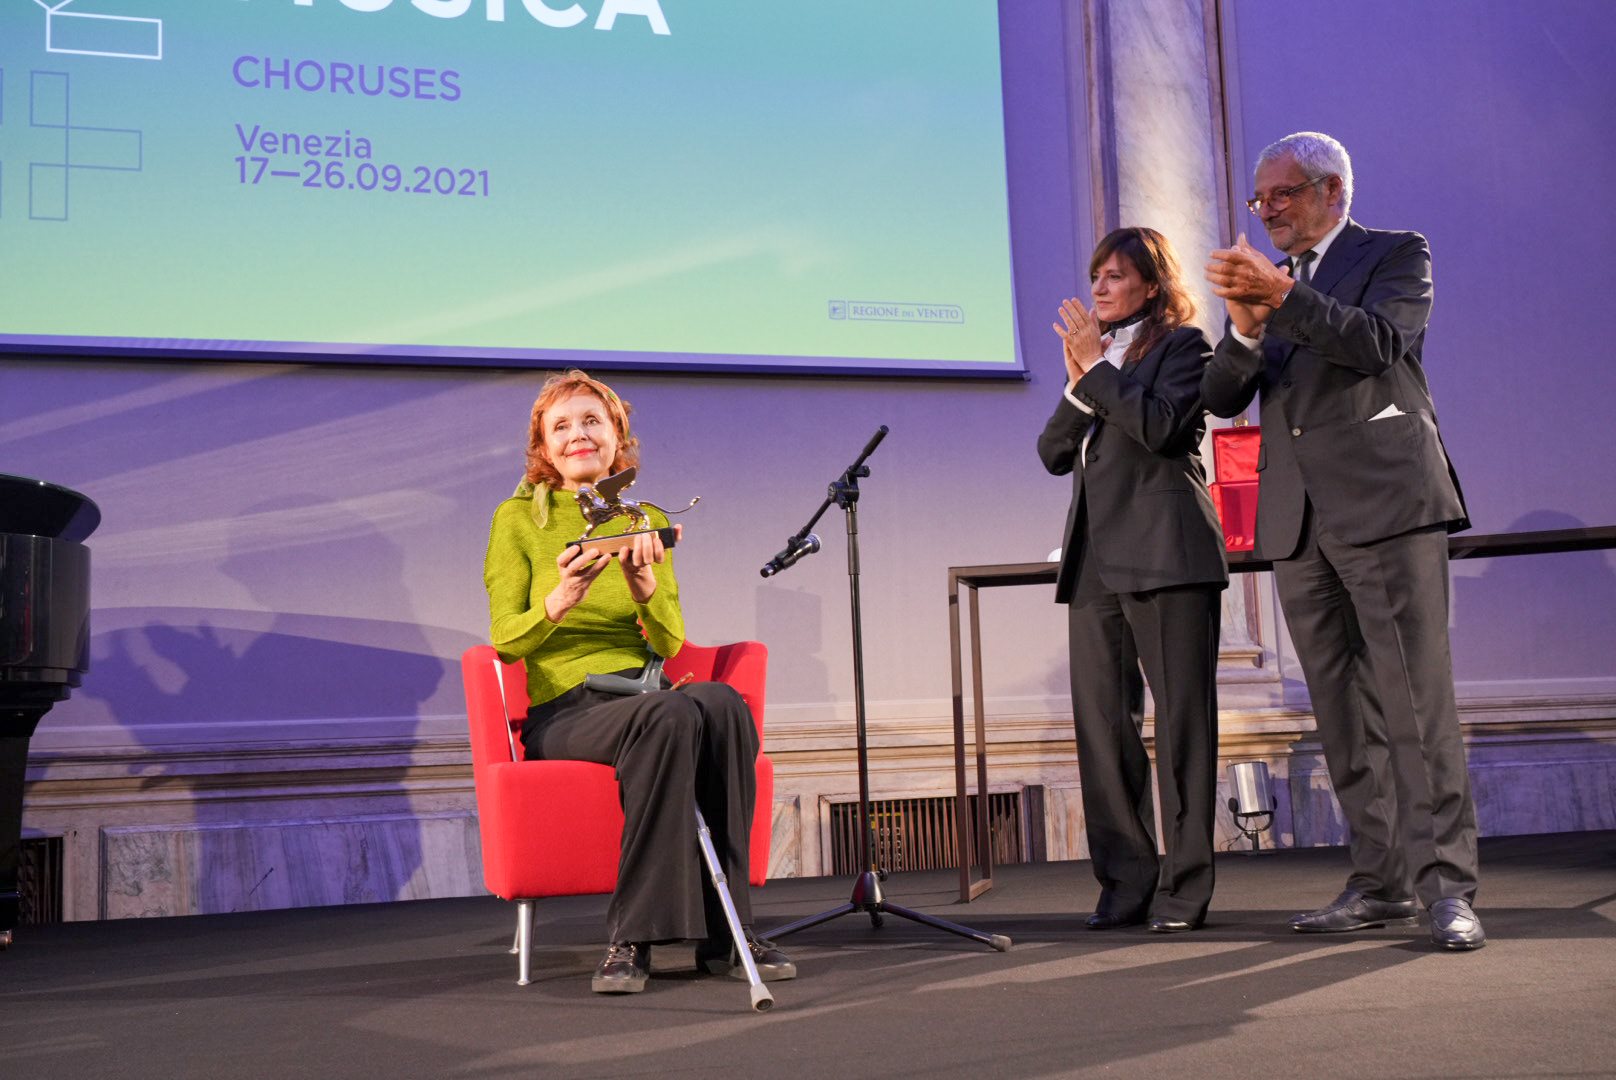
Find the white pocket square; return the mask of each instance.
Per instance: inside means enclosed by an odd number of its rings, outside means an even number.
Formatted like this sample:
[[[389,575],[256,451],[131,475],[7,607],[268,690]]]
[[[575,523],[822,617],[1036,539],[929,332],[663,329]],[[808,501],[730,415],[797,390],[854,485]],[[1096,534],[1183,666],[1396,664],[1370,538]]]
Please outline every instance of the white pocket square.
[[[1371,421],[1384,419],[1396,416],[1405,415],[1395,404],[1387,406],[1382,410],[1373,416],[1369,418]]]

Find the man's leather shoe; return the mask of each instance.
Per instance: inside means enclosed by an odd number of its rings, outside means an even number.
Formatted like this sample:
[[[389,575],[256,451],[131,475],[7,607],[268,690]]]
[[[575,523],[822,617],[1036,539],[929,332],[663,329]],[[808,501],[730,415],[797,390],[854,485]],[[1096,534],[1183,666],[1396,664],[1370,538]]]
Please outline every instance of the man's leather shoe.
[[[1156,933],[1184,933],[1197,929],[1199,924],[1194,924],[1187,921],[1169,917],[1153,916],[1148,921],[1148,931]]]
[[[638,942],[613,942],[592,977],[591,989],[597,993],[636,993],[643,990],[649,975],[650,961],[650,944]]]
[[[1139,914],[1120,914],[1097,911],[1088,916],[1085,921],[1085,926],[1091,930],[1109,930],[1136,925],[1144,922],[1144,917]]]
[[[1367,896],[1350,888],[1339,895],[1333,903],[1322,909],[1293,916],[1288,923],[1292,930],[1305,933],[1328,933],[1347,932],[1390,925],[1412,925],[1417,922],[1418,910],[1415,900],[1387,900]]]
[[[772,942],[757,937],[747,929],[747,944],[761,980],[765,982],[789,980],[796,977],[797,971],[793,962]],[[748,977],[729,940],[705,939],[696,946],[696,962],[698,969],[717,975],[725,974],[744,981]]]
[[[1472,950],[1480,948],[1485,944],[1486,936],[1479,919],[1468,902],[1459,898],[1444,898],[1433,904],[1430,909],[1431,924],[1430,928],[1433,944],[1448,950]]]

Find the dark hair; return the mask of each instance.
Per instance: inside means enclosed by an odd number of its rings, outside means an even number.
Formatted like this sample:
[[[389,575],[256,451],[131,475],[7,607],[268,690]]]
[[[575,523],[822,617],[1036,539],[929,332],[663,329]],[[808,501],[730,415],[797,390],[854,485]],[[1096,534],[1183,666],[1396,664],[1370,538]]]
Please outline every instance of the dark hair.
[[[1126,359],[1133,360],[1143,356],[1169,333],[1193,319],[1196,311],[1195,301],[1185,286],[1177,259],[1165,237],[1155,230],[1144,227],[1124,227],[1112,231],[1099,242],[1090,260],[1089,269],[1091,281],[1102,265],[1115,253],[1132,264],[1147,284],[1157,286],[1156,294],[1146,301],[1140,331],[1127,351]]]

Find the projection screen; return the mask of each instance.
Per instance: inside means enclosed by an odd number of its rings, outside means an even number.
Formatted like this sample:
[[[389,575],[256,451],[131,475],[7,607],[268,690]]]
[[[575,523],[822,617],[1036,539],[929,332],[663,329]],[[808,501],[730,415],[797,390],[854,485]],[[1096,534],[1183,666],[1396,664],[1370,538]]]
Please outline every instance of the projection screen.
[[[997,3],[982,0],[418,0],[3,0],[0,28],[0,349],[58,356],[228,357],[317,361],[868,373],[1021,374],[1013,304]]]

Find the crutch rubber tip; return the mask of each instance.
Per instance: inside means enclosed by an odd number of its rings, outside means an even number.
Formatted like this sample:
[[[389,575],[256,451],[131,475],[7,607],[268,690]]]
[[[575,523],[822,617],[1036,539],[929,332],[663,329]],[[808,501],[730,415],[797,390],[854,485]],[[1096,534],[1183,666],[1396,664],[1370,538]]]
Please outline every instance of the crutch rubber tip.
[[[996,934],[990,936],[989,944],[996,950],[1000,952],[1006,952],[1010,950],[1012,942],[1008,936]]]
[[[751,987],[751,1006],[754,1011],[765,1012],[772,1008],[774,1002],[771,992],[764,986],[760,984]]]

